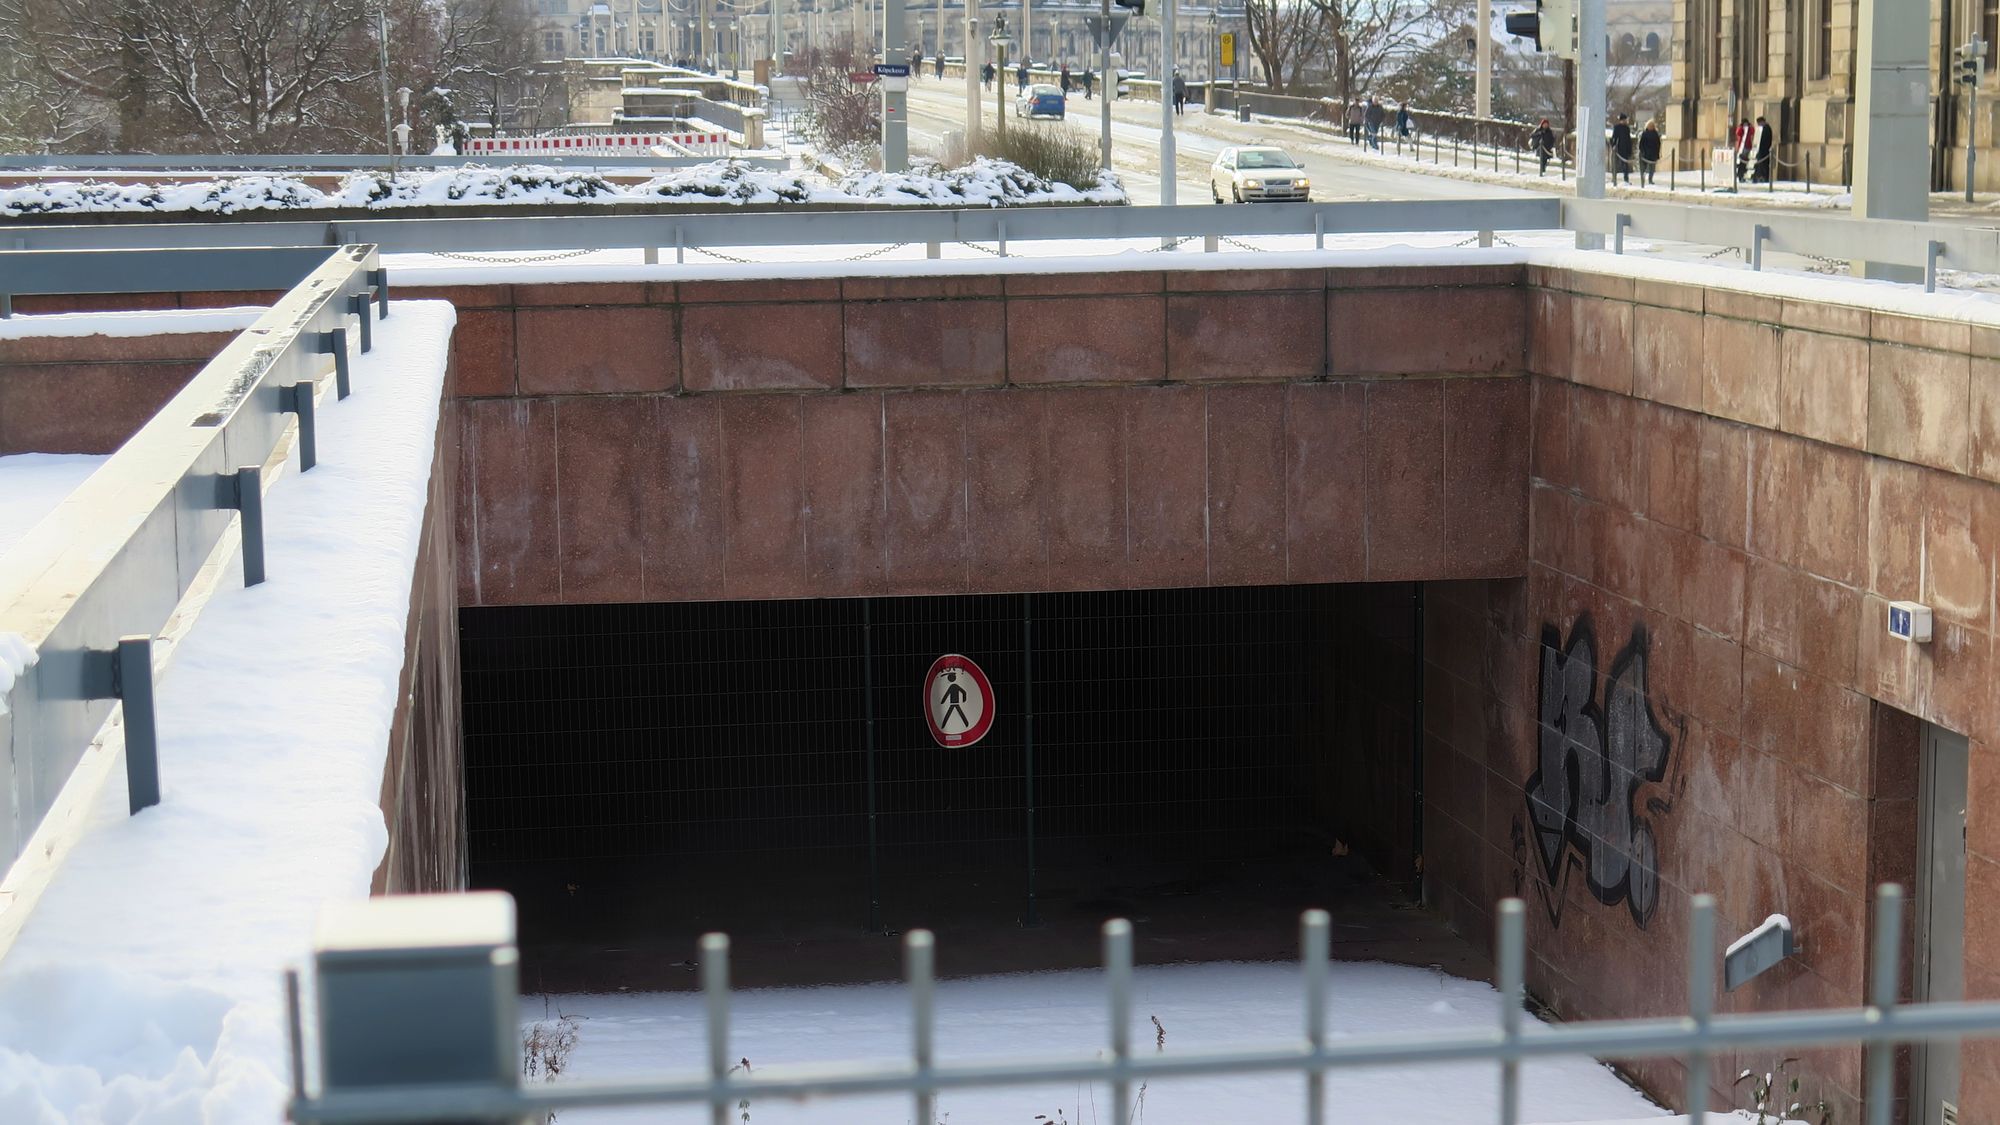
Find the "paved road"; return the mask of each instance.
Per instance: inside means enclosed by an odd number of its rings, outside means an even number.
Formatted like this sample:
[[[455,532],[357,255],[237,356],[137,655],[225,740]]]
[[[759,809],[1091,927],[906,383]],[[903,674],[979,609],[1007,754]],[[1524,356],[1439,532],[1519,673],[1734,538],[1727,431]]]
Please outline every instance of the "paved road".
[[[1190,111],[1181,117],[1178,128],[1177,190],[1181,204],[1208,200],[1207,171],[1219,150],[1231,144],[1278,143],[1303,163],[1314,182],[1315,200],[1475,198],[1521,197],[1536,193],[1517,188],[1422,174],[1343,159],[1331,149],[1342,143],[1329,138],[1322,144],[1284,126],[1239,123]],[[1113,160],[1137,204],[1159,202],[1159,106],[1152,102],[1129,100],[1114,103]],[[909,99],[911,146],[914,151],[941,151],[944,132],[965,126],[965,101],[962,80],[913,81]],[[1100,102],[1073,95],[1069,98],[1070,126],[1096,136]],[[994,126],[994,92],[985,90],[981,99],[982,127]],[[1049,128],[1049,122],[1021,123],[1011,117],[1012,91],[1008,90],[1009,127]]]

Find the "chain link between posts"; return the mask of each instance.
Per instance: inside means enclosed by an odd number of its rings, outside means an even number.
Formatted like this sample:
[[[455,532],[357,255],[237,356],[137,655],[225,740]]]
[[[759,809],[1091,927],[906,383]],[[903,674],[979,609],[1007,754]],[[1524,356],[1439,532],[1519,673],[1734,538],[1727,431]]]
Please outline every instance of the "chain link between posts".
[[[706,247],[686,246],[685,250],[706,255],[720,260],[737,264],[772,264],[752,259],[729,254]],[[904,242],[887,245],[838,260],[845,261],[860,261],[875,258],[912,245],[912,243]]]
[[[594,252],[592,248],[533,255],[504,255],[500,256],[442,251],[433,251],[437,256],[464,261],[487,264],[533,264],[568,259]]]

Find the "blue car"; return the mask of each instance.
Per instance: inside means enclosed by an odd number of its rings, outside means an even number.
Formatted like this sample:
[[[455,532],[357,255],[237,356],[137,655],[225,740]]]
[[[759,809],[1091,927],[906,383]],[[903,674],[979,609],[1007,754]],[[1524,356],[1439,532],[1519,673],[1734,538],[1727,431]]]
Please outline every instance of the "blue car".
[[[1066,112],[1066,101],[1059,87],[1052,84],[1036,84],[1031,86],[1016,99],[1016,116],[1023,118],[1049,118],[1063,120]]]

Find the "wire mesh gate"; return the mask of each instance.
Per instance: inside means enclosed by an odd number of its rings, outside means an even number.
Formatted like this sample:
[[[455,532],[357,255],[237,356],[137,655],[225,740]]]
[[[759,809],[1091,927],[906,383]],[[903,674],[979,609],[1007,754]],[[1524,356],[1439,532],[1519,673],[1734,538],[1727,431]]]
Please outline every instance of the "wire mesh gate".
[[[1141,886],[1184,880],[1200,865],[1245,862],[1330,840],[1322,760],[1337,723],[1331,683],[1339,587],[1275,587],[802,601],[467,609],[462,614],[468,807],[475,877],[513,865],[666,860],[687,908],[742,899],[749,888],[792,896],[798,910],[895,930],[930,923],[937,913],[1031,922],[1048,893],[1098,911]],[[979,745],[946,750],[931,741],[922,711],[921,681],[935,657],[956,651],[978,661],[993,683],[999,718]]]

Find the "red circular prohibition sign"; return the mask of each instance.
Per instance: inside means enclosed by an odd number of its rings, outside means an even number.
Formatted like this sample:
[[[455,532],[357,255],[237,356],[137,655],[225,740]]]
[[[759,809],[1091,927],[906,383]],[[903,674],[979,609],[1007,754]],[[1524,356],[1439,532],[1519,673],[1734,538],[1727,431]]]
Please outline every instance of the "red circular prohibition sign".
[[[963,655],[947,654],[936,659],[925,678],[923,705],[928,728],[933,738],[942,748],[967,748],[980,741],[992,728],[997,711],[995,696],[989,679],[976,663]]]

